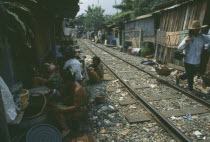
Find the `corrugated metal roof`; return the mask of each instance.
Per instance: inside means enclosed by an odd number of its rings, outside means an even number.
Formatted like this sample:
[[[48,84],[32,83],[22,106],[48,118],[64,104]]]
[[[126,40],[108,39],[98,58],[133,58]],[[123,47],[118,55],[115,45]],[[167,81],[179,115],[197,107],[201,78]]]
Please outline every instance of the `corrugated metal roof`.
[[[164,11],[176,8],[190,2],[191,1],[189,1],[179,4],[177,4],[167,8],[160,10],[160,11],[164,10]]]
[[[152,13],[150,14],[144,15],[136,17],[128,21],[127,22],[127,23],[138,20],[150,17],[152,17]]]
[[[135,20],[137,20],[147,18],[152,16],[152,14],[146,14],[148,15],[143,15],[138,17],[137,16]]]
[[[192,0],[189,0],[189,1],[178,4],[176,4],[172,6],[162,9],[155,11],[149,14],[144,15],[137,17],[134,18],[126,22],[127,23],[132,22],[138,20],[140,20],[146,18],[151,17],[155,14],[160,13],[160,12],[170,10],[178,7],[188,3],[192,2]]]

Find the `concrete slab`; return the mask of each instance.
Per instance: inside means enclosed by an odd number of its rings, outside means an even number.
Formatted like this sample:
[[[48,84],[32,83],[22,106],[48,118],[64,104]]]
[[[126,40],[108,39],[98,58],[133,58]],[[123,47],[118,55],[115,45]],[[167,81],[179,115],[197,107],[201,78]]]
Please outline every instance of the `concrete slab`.
[[[108,92],[114,92],[118,89],[113,87],[114,88],[112,88],[110,87],[105,90]]]
[[[144,98],[148,101],[154,101],[166,99],[176,98],[180,98],[181,97],[177,95],[173,96],[167,95],[168,96],[164,96],[150,97],[146,97]]]
[[[104,74],[104,80],[107,81],[114,80],[115,78],[107,74]]]
[[[139,79],[139,80],[143,78],[140,76],[125,76],[124,78],[129,80],[130,79]]]
[[[120,100],[118,101],[121,106],[131,105],[132,104],[137,103],[132,99],[128,99],[124,100]]]
[[[130,123],[137,123],[141,122],[150,121],[151,120],[150,117],[149,117],[144,113],[138,113],[140,114],[131,115],[127,115],[125,116],[126,120]]]
[[[189,113],[192,115],[196,114],[200,114],[210,112],[208,109],[201,107],[195,107],[193,108],[187,108],[180,110],[172,110],[161,112],[165,117],[178,116],[183,116]]]
[[[138,85],[136,86],[130,86],[135,89],[150,88],[150,86],[148,85]]]
[[[117,72],[124,73],[138,73],[140,71],[119,71]]]

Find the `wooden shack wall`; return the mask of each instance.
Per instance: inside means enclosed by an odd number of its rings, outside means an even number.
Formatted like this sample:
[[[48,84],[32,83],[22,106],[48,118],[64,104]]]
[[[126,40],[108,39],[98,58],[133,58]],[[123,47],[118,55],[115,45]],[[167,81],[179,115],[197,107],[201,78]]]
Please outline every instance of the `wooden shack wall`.
[[[157,30],[156,41],[156,59],[161,62],[164,63],[171,65],[175,67],[180,68],[180,66],[183,66],[183,61],[179,61],[174,59],[173,54],[179,44],[184,38],[188,33],[187,29],[190,27],[193,20],[200,20],[203,24],[205,17],[207,8],[208,0],[198,0],[196,1],[187,3],[183,5],[181,5],[175,8],[166,10],[167,11],[162,11],[160,15],[160,24],[158,32]]]

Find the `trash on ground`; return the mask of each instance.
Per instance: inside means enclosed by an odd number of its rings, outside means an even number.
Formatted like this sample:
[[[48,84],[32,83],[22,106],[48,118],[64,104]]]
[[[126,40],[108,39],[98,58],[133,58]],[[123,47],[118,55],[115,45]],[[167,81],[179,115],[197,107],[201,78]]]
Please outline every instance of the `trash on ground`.
[[[117,89],[116,93],[120,93],[121,91],[121,89]]]
[[[155,84],[150,84],[151,89],[152,88],[156,88],[158,86]]]
[[[197,136],[199,138],[204,135],[202,133],[198,131],[194,131],[193,134]]]
[[[106,131],[107,130],[103,129],[98,133],[104,134]]]
[[[187,115],[183,117],[186,118],[188,120],[193,121],[194,120],[191,115],[192,114],[185,114]]]
[[[126,130],[121,134],[126,135],[130,133],[130,130],[128,129]]]
[[[122,125],[122,123],[116,123],[115,125],[118,127]]]
[[[111,82],[114,83],[115,83],[119,81],[118,79],[113,81]]]

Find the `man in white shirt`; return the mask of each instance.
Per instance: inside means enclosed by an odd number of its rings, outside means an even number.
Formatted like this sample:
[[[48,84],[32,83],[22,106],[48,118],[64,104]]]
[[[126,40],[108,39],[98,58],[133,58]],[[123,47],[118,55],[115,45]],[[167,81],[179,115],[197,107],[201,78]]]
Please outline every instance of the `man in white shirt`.
[[[181,79],[187,78],[188,82],[188,87],[189,91],[193,91],[194,75],[198,72],[200,65],[201,53],[204,48],[205,45],[207,45],[207,48],[210,44],[210,39],[208,36],[200,34],[200,30],[203,28],[207,27],[207,25],[203,26],[202,27],[200,23],[197,19],[196,21],[193,21],[192,25],[189,29],[189,36],[185,37],[185,38],[180,44],[178,47],[179,50],[184,50],[185,55],[184,60],[185,68],[187,75],[183,76],[180,76],[180,80]]]
[[[65,55],[68,59],[65,63],[63,68],[64,70],[69,67],[72,67],[70,68],[74,71],[75,75],[75,80],[79,82],[81,82],[83,78],[82,73],[82,65],[75,57],[76,52],[74,51],[76,50],[72,49],[72,47],[67,49],[66,48]]]

